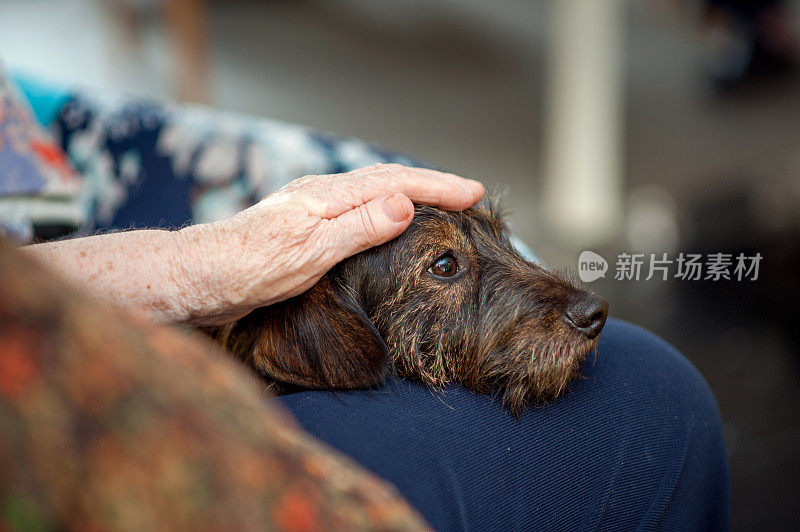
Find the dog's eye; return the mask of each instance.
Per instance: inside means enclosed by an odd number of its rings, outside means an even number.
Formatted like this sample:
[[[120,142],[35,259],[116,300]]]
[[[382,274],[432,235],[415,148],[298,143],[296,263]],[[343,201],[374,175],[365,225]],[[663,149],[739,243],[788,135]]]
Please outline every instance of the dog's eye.
[[[458,271],[458,265],[456,259],[450,255],[445,255],[435,261],[429,269],[430,272],[435,275],[441,277],[451,277]]]

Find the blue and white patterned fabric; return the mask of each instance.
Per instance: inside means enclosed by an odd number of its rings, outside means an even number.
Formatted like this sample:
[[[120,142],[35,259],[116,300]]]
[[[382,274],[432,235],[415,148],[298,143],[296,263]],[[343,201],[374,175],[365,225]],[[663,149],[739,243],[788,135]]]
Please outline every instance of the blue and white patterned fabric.
[[[355,139],[320,133],[306,127],[265,119],[254,118],[193,106],[179,106],[128,98],[99,92],[82,92],[69,99],[50,127],[87,184],[81,198],[90,222],[83,230],[165,226],[169,227],[224,218],[232,215],[292,180],[305,175],[343,172],[381,162],[420,164],[409,158]]]
[[[268,119],[245,116],[197,106],[171,104],[93,90],[63,90],[24,76],[16,81],[33,106],[35,115],[45,121],[84,181],[79,200],[86,222],[76,229],[77,234],[135,227],[174,227],[229,217],[293,180],[305,175],[339,173],[379,163],[395,163],[431,167],[420,161],[361,140],[317,131],[307,127]],[[514,244],[528,259],[539,261],[523,242],[514,237]]]

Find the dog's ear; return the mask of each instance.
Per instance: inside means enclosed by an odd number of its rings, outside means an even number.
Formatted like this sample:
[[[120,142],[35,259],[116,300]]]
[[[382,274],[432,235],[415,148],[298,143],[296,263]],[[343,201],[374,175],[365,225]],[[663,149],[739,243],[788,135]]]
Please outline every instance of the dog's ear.
[[[269,381],[275,381],[279,386],[286,385],[320,389],[345,389],[371,387],[384,382],[387,373],[389,361],[386,345],[358,302],[352,290],[326,275],[307,292],[278,304],[256,310],[244,318],[212,332],[222,345],[254,368]]]

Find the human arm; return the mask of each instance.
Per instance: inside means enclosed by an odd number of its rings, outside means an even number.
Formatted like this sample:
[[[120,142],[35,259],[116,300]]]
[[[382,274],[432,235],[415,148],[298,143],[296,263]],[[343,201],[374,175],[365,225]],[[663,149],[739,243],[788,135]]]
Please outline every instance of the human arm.
[[[29,246],[24,251],[42,261],[69,281],[89,291],[98,301],[138,310],[159,321],[191,323],[195,325],[217,325],[238,319],[257,307],[269,305],[301,293],[309,288],[331,267],[349,256],[392,239],[404,231],[413,219],[413,202],[434,205],[453,210],[465,209],[481,199],[483,188],[479,183],[449,174],[391,164],[370,167],[343,174],[305,177],[292,182],[252,207],[226,220],[187,227],[178,231],[142,230],[108,234]]]

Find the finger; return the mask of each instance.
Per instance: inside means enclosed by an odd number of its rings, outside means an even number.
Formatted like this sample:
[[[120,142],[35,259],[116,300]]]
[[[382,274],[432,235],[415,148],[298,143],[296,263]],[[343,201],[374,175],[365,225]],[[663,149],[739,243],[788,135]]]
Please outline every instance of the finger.
[[[451,174],[428,169],[407,167],[395,164],[387,164],[360,169],[344,174],[323,176],[318,180],[309,183],[309,191],[322,201],[316,202],[323,211],[316,213],[325,218],[332,218],[381,196],[398,192],[408,197],[415,203],[437,206],[449,210],[463,210],[473,205],[483,197],[484,189],[480,183]]]
[[[370,248],[384,243],[398,236],[406,229],[413,219],[414,209],[413,205],[409,198],[401,194],[393,194],[369,201],[334,218],[327,220],[321,238],[327,239],[331,246],[331,263],[335,264],[350,256]]]
[[[462,210],[475,204],[483,196],[484,188],[479,182],[463,178],[454,174],[423,168],[408,167],[397,164],[384,164],[357,170],[343,175],[343,179],[339,182],[339,186],[346,187],[356,193],[360,193],[363,200],[365,195],[371,196],[366,201],[378,195],[395,192],[408,196],[413,202],[437,206],[450,210]]]

